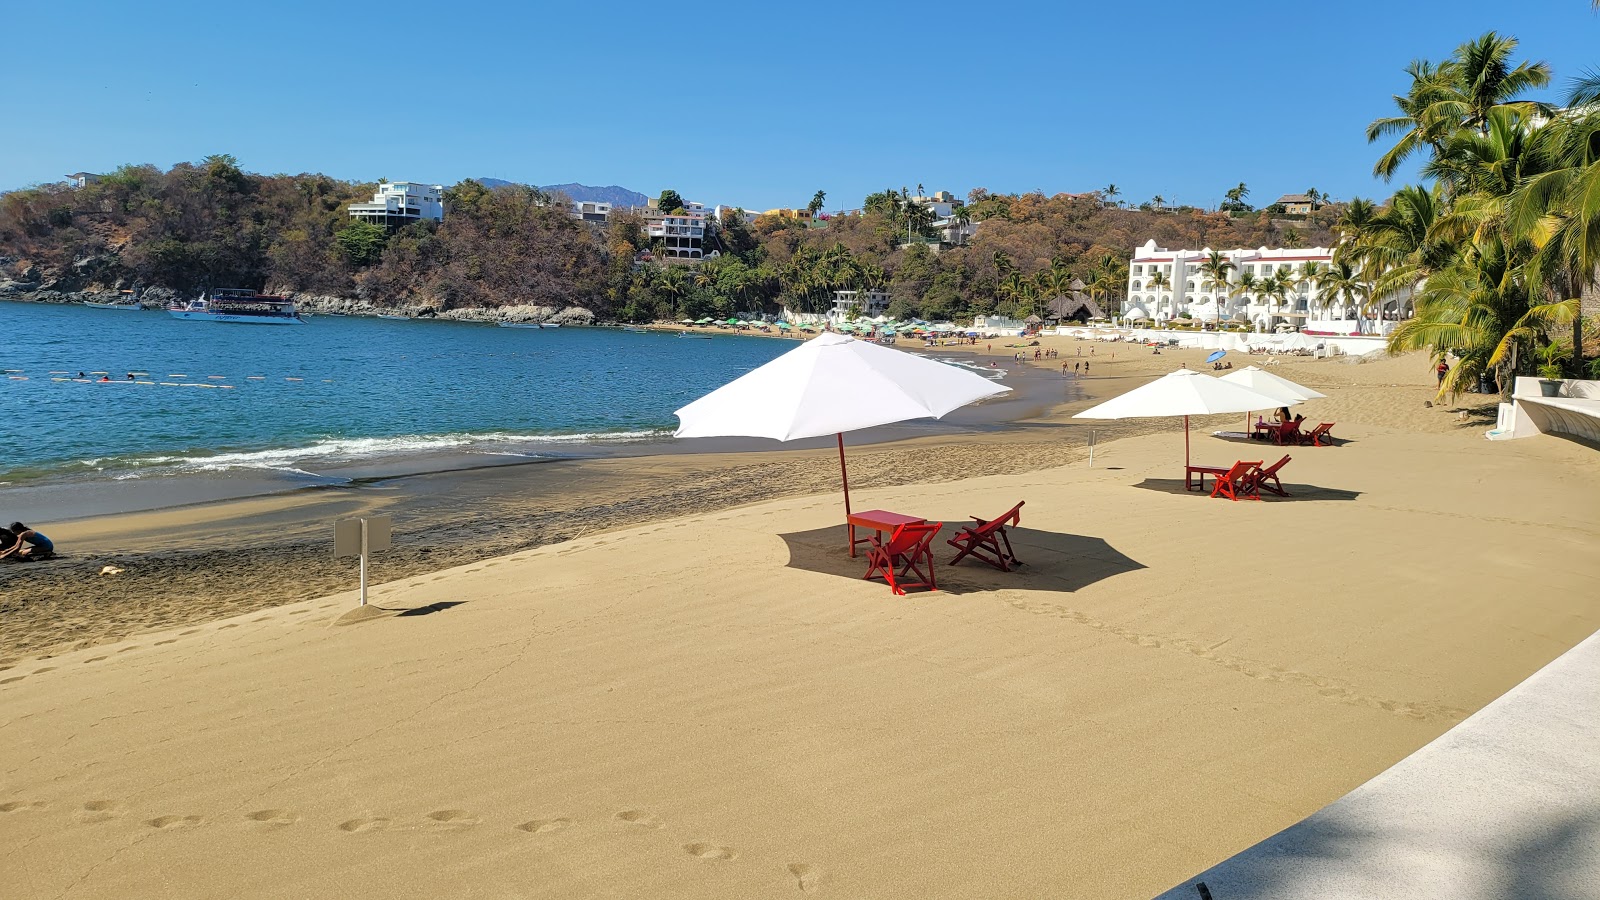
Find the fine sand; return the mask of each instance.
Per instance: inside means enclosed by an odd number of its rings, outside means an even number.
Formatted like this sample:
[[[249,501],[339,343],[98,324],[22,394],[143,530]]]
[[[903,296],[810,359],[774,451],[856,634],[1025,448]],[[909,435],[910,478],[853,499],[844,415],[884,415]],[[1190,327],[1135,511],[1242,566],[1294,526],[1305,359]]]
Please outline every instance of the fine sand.
[[[363,618],[350,592],[319,598],[337,579],[322,550],[285,555],[333,516],[386,507],[383,498],[297,495],[65,524],[68,546],[123,548],[142,565],[161,566],[188,603],[167,602],[149,576],[80,577],[132,637],[118,641],[66,587],[41,611],[25,598],[22,567],[7,568],[0,698],[0,882],[20,896],[966,897],[1009,896],[1148,897],[1305,816],[1437,736],[1600,626],[1592,585],[1600,573],[1600,453],[1556,438],[1489,444],[1478,407],[1431,408],[1426,361],[1416,357],[1373,362],[1285,361],[1275,370],[1333,396],[1302,407],[1310,420],[1340,422],[1341,447],[1292,449],[1287,500],[1234,504],[1181,490],[1182,437],[1169,423],[1061,425],[1082,400],[1010,431],[852,451],[854,505],[912,512],[952,523],[1028,500],[1015,541],[1026,568],[1009,574],[966,564],[938,569],[942,591],[895,598],[848,556],[826,451],[588,461],[566,467],[581,485],[507,497],[494,472],[432,482],[475,531],[477,548],[412,543]],[[1095,346],[1092,395],[1111,395],[1198,356]],[[1215,463],[1267,455],[1269,448],[1204,436],[1243,417],[1195,421],[1194,458]],[[214,532],[261,541],[255,574],[190,548]],[[1083,454],[1089,427],[1103,429],[1092,469]],[[1052,340],[1070,364],[1080,343]]]

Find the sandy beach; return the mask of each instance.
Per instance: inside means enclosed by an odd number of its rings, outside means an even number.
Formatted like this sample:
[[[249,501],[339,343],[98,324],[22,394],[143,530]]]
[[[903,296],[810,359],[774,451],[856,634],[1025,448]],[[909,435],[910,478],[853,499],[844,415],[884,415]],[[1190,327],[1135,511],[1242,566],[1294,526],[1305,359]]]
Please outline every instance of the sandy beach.
[[[1446,730],[1600,627],[1592,586],[1600,571],[1600,453],[1560,439],[1485,442],[1490,397],[1436,406],[1425,359],[1283,360],[1273,371],[1331,395],[1301,407],[1309,420],[1339,422],[1340,447],[1292,449],[1288,500],[1235,504],[1183,492],[1179,422],[1068,423],[1071,413],[1205,354],[1049,339],[1062,361],[1093,360],[1070,400],[999,431],[927,437],[850,451],[854,502],[955,522],[1027,501],[1017,542],[1022,572],[942,566],[940,591],[896,598],[845,553],[835,459],[827,449],[596,459],[420,476],[362,490],[308,492],[69,522],[51,528],[72,565],[0,568],[0,757],[0,882],[37,897],[215,896],[776,897],[1151,896],[1322,807]],[[329,558],[328,521],[365,511],[396,514],[397,549],[375,561],[374,615],[354,621],[351,564]],[[1194,420],[1196,460],[1258,459],[1272,448],[1209,438],[1243,417]],[[977,349],[1004,364],[1013,352],[995,340]],[[127,569],[115,577],[89,574],[110,561]]]

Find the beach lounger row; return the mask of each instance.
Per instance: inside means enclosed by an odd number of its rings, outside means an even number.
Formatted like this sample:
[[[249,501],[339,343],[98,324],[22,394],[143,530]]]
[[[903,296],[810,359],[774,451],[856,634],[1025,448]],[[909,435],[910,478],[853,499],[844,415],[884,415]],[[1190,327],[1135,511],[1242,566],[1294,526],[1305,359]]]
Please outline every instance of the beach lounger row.
[[[1309,432],[1301,432],[1302,421],[1286,421],[1275,428],[1271,428],[1267,433],[1274,444],[1281,446],[1291,445],[1330,446],[1334,443],[1331,431],[1335,423],[1321,423]]]

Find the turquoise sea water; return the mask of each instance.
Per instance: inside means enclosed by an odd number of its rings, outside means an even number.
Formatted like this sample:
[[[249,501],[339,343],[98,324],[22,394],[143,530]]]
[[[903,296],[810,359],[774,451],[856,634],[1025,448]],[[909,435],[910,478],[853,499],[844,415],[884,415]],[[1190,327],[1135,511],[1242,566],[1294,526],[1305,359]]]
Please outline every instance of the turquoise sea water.
[[[658,438],[675,428],[674,409],[796,346],[793,341],[723,335],[701,340],[599,328],[509,329],[485,325],[317,316],[298,327],[179,321],[160,311],[129,312],[0,301],[0,422],[0,487],[66,479],[127,480],[177,474],[266,470],[307,475],[385,457],[439,451],[538,457],[578,444]],[[79,372],[109,372],[110,383],[76,381]]]

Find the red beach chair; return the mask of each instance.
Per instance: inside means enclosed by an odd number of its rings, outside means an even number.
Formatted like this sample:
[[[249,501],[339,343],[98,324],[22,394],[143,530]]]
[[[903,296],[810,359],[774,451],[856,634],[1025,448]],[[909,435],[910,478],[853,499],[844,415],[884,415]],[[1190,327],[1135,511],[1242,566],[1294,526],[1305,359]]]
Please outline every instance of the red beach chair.
[[[1231,500],[1248,499],[1261,500],[1253,473],[1261,466],[1262,461],[1237,461],[1226,473],[1217,478],[1210,496],[1214,498],[1221,496]]]
[[[1301,443],[1319,447],[1332,445],[1333,441],[1331,430],[1335,423],[1321,423],[1313,430],[1301,436]]]
[[[942,527],[942,523],[931,522],[898,525],[887,541],[881,541],[875,536],[869,539],[869,569],[863,577],[868,580],[880,574],[896,595],[905,595],[907,587],[925,587],[937,591],[931,547],[931,541]],[[907,581],[908,576],[913,576],[918,580]]]
[[[1273,442],[1279,446],[1299,444],[1304,436],[1299,432],[1300,420],[1284,421],[1278,430],[1272,433]]]
[[[1291,461],[1291,457],[1287,455],[1271,466],[1264,469],[1258,469],[1253,474],[1256,491],[1265,490],[1283,497],[1290,496],[1283,486],[1277,473],[1286,464]]]
[[[1017,505],[1000,517],[990,520],[972,517],[974,524],[963,528],[947,543],[960,551],[951,561],[951,566],[970,555],[1003,571],[1011,571],[1011,567],[1023,564],[1016,557],[1011,547],[1006,530],[1007,525],[1020,526],[1020,510],[1026,501],[1020,501]]]

